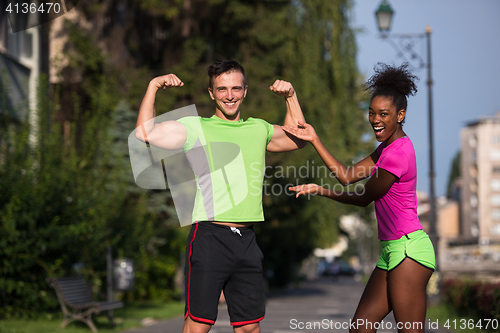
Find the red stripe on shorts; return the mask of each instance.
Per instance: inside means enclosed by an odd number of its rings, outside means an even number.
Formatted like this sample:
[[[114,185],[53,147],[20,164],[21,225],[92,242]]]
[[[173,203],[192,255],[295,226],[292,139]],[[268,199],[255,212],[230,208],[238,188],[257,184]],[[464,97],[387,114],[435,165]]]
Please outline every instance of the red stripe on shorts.
[[[197,231],[199,225],[197,222],[196,225],[191,242],[190,241],[189,260],[188,285],[187,304],[188,309],[185,318],[186,320],[188,316],[190,317],[194,320],[206,323],[213,325],[216,322],[211,320],[207,319],[200,318],[193,316],[190,310],[190,292],[191,272],[191,261],[193,242],[195,239]]]
[[[259,322],[263,320],[265,316],[262,317],[254,320],[238,322],[232,322],[231,325],[234,326],[241,326],[255,323]]]

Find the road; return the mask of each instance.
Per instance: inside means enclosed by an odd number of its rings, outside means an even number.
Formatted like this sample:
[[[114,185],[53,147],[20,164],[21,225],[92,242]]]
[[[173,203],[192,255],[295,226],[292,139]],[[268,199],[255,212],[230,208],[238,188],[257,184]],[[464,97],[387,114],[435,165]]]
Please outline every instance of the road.
[[[323,278],[313,281],[301,283],[300,287],[273,293],[268,299],[265,318],[261,323],[262,333],[279,333],[340,332],[347,332],[351,319],[363,290],[364,285],[350,277],[340,277],[336,278]],[[161,322],[150,326],[125,332],[128,333],[182,333],[183,317]],[[210,333],[232,333],[226,306],[220,304],[218,318]],[[391,313],[380,325],[378,332],[383,333],[398,332],[393,317]],[[426,321],[426,333],[445,333],[444,329],[432,329],[428,326],[433,323],[428,320]]]

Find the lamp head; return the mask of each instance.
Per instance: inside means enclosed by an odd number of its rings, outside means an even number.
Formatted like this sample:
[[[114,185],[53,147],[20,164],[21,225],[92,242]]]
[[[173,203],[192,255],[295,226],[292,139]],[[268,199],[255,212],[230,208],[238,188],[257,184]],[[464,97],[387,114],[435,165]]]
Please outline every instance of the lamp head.
[[[392,15],[393,17],[394,12],[387,0],[383,0],[379,7],[378,8],[375,12],[378,26],[380,32],[384,33],[389,31],[391,27]]]

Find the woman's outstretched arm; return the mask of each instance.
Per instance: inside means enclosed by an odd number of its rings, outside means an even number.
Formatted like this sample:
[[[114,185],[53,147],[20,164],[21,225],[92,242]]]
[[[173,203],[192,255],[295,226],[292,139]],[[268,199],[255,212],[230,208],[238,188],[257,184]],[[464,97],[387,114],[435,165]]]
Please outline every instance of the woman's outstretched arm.
[[[312,126],[304,122],[298,122],[300,128],[289,126],[282,126],[283,130],[305,141],[309,141],[316,150],[326,165],[339,181],[343,185],[351,184],[363,179],[370,177],[372,171],[378,158],[378,155],[375,151],[369,156],[354,165],[355,166],[348,167],[333,156],[324,145]]]
[[[339,191],[325,188],[315,184],[307,184],[290,187],[289,190],[297,192],[296,197],[303,195],[318,195],[327,197],[342,203],[365,207],[373,201],[383,196],[398,179],[395,175],[383,169],[378,168],[367,182],[361,191],[349,192],[343,189]]]

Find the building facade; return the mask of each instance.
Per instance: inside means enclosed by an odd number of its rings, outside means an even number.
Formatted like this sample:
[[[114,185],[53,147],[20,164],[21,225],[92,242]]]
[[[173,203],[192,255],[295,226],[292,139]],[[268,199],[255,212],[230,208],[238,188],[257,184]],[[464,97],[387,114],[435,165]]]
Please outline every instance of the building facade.
[[[480,244],[500,243],[500,110],[495,116],[482,118],[469,124],[461,130],[461,181],[462,185],[461,192],[461,217],[460,233],[464,240],[475,240]]]
[[[27,120],[30,124],[30,136],[29,140],[31,145],[36,145],[38,126],[38,108],[37,91],[39,75],[48,71],[48,41],[46,29],[41,26],[42,15],[39,13],[15,14],[15,9],[5,7],[13,2],[4,1],[0,7],[0,102],[0,113],[4,120],[18,122]],[[35,0],[32,4],[39,4]]]

